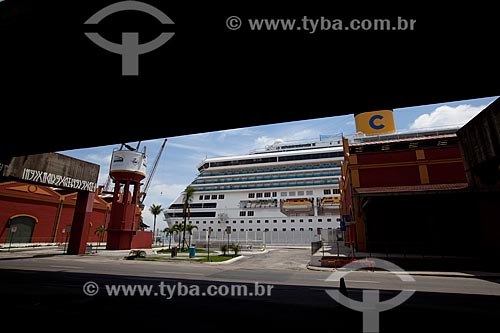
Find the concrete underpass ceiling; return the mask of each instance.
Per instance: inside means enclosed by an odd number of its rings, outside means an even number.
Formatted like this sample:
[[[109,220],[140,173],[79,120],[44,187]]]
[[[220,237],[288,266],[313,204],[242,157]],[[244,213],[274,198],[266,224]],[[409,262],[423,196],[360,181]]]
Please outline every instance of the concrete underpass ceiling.
[[[169,14],[174,23],[175,36],[161,48],[139,57],[139,76],[121,76],[121,56],[99,48],[84,35],[87,28],[82,23],[110,1],[74,0],[70,5],[63,1],[6,0],[0,3],[0,24],[2,79],[1,102],[0,161],[15,156],[115,144],[220,130],[333,116],[500,95],[499,67],[496,53],[492,48],[497,29],[492,10],[468,8],[440,12],[436,10],[412,12],[407,9],[392,7],[391,13],[417,19],[417,29],[411,32],[361,33],[330,34],[326,32],[315,35],[295,32],[253,33],[248,30],[230,31],[223,26],[229,15],[268,16],[338,15],[342,17],[368,17],[387,16],[386,8],[357,8],[290,6],[285,9],[268,4],[236,7],[235,2],[215,8],[213,4],[189,8],[182,2],[146,1]],[[117,21],[119,34],[112,22],[103,22],[103,31],[118,42],[122,30],[137,29],[151,39],[158,28],[145,19],[145,28],[139,25],[142,21]]]

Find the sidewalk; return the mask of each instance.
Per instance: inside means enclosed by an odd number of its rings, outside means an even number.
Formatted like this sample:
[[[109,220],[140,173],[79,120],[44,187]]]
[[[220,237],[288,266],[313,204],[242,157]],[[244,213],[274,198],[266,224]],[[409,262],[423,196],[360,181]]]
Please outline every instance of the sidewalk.
[[[353,258],[351,249],[344,247],[335,247],[325,246],[312,255],[307,268],[311,270],[322,271],[335,271],[341,268],[342,264],[348,263],[348,260],[361,260],[365,259],[376,258],[388,261],[398,266],[407,273],[412,275],[431,276],[473,278],[500,279],[500,265],[494,270],[485,269],[485,267],[474,258],[430,256],[424,257],[417,255],[388,254],[376,253],[356,252]],[[337,268],[332,265],[333,261],[339,264]],[[331,260],[321,262],[322,257]]]
[[[0,247],[0,260],[12,258],[31,258],[52,256],[61,255],[66,255],[67,248],[62,245],[49,245],[45,246],[36,246],[7,247]],[[105,245],[102,245],[98,248],[94,247],[88,247],[86,253],[81,255],[75,255],[77,256],[90,258],[95,257],[103,257],[115,259],[124,259],[129,256],[129,255],[132,250],[109,250],[105,248]],[[219,263],[230,263],[243,258],[245,256],[267,253],[270,250],[258,250],[256,249],[252,250],[244,249],[239,252],[239,256]],[[160,254],[156,252],[162,249],[166,249],[169,247],[154,247],[156,248],[136,249],[133,250],[142,250],[146,252],[146,256],[160,256],[171,257],[171,253]],[[189,258],[189,252],[178,252],[176,257],[181,258]],[[200,252],[195,253],[195,257],[205,256],[206,252],[200,253]],[[211,254],[218,255],[220,251],[211,249]]]
[[[59,255],[64,254],[64,248],[61,246],[38,246],[36,247],[10,247],[12,248],[4,247],[0,247],[0,259],[7,258],[22,258],[37,257]]]

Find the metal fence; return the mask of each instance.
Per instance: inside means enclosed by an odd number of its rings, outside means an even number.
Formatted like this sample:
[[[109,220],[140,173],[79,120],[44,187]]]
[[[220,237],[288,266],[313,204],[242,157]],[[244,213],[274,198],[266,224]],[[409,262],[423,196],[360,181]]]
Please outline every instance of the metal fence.
[[[320,240],[320,236],[316,232],[307,230],[308,231],[241,231],[231,232],[228,239],[228,236],[224,231],[218,232],[215,231],[210,234],[210,242],[214,244],[234,243],[238,243],[244,247],[260,247],[268,245],[305,245],[310,246],[311,242]],[[199,244],[208,242],[208,231],[196,231],[196,229],[191,237],[191,243]],[[178,236],[174,237],[178,242]]]

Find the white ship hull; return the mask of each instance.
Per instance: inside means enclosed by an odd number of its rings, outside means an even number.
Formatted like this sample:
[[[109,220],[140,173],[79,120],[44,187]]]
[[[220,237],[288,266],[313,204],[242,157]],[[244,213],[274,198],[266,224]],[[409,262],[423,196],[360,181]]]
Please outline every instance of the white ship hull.
[[[190,205],[190,216],[186,223],[195,225],[191,239],[193,243],[202,244],[208,241],[209,231],[211,227],[210,241],[215,243],[228,242],[237,242],[245,246],[257,246],[273,244],[294,244],[307,245],[320,239],[321,230],[335,229],[339,228],[339,204],[325,204],[325,198],[339,196],[338,181],[340,174],[340,163],[343,159],[342,147],[337,142],[328,144],[322,141],[314,147],[289,150],[285,148],[269,149],[265,152],[231,157],[208,159],[199,164],[200,175],[189,185],[195,190]],[[169,227],[184,220],[183,212],[184,192],[164,212]]]

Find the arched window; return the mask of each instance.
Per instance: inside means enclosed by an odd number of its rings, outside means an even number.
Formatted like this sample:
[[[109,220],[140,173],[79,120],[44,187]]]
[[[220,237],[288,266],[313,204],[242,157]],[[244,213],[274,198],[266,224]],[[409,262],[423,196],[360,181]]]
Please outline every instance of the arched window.
[[[32,243],[32,237],[34,228],[37,221],[34,217],[24,215],[15,216],[10,218],[9,225],[10,225],[9,232],[7,236],[7,242],[18,243]]]

